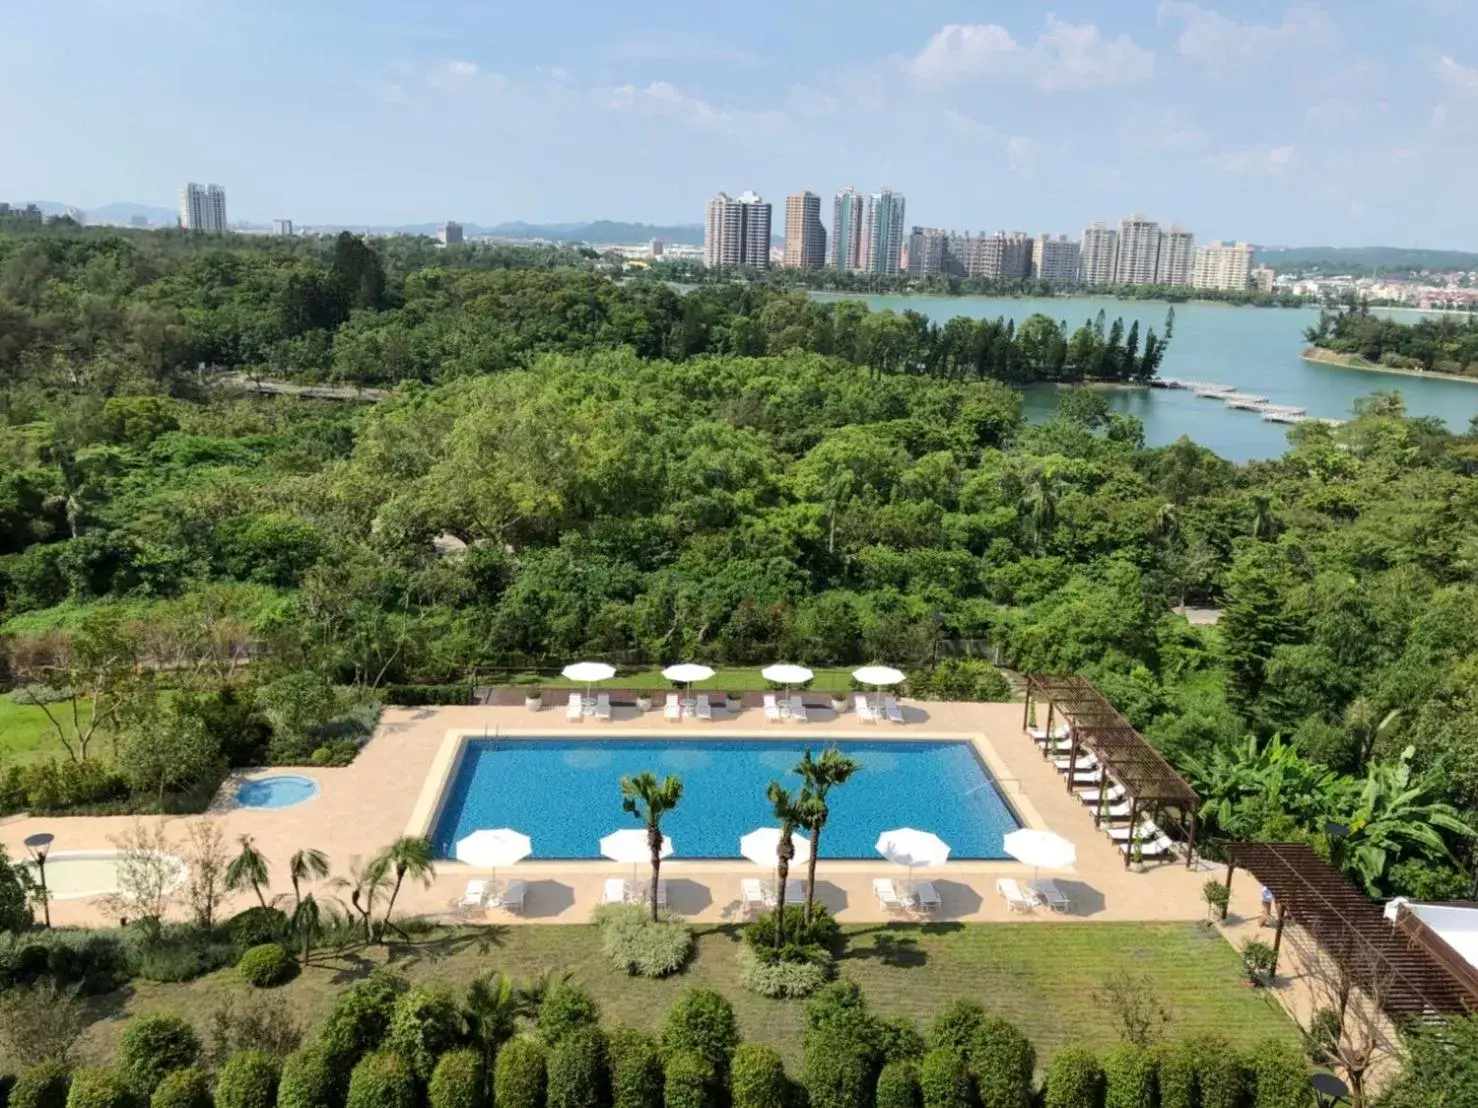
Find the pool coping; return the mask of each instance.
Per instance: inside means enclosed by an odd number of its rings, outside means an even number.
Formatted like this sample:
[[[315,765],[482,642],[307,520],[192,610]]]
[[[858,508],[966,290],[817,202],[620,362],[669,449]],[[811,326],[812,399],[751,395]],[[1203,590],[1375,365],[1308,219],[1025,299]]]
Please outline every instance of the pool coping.
[[[556,739],[579,742],[647,741],[657,737],[672,741],[763,740],[791,739],[801,733],[794,730],[781,731],[773,727],[764,730],[703,728],[682,733],[672,728],[628,728],[586,731],[563,728],[521,728],[504,736],[497,730],[448,729],[432,761],[403,833],[409,838],[431,838],[470,740]],[[858,742],[966,742],[983,764],[999,797],[1023,829],[1049,829],[1021,787],[1019,779],[1009,773],[984,733],[932,731],[907,735],[902,729],[891,731],[865,730],[838,732],[828,729],[817,737],[820,746],[841,741]],[[585,858],[581,859],[541,859],[541,864],[559,867],[625,868],[625,864],[603,859]],[[685,862],[706,867],[736,865],[752,868],[743,858],[694,858],[665,860],[664,867]],[[1013,859],[964,858],[946,862],[942,869],[1015,863]],[[829,866],[876,868],[877,859],[826,859]],[[478,868],[448,857],[436,863],[472,871]],[[1009,793],[1004,783],[1015,781],[1019,788],[1015,794]]]

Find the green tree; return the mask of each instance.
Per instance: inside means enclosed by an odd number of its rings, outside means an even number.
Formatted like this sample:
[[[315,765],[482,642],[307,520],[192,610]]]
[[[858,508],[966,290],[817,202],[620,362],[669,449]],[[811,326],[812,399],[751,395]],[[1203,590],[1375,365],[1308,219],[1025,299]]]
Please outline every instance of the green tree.
[[[624,776],[621,780],[622,808],[645,826],[651,855],[650,909],[653,922],[658,920],[658,886],[660,875],[661,855],[664,838],[661,828],[662,818],[676,807],[682,798],[683,784],[680,778],[670,775],[659,781],[650,771],[633,776]]]
[[[385,928],[400,929],[391,922],[391,914],[404,880],[409,877],[429,888],[435,876],[434,853],[429,840],[420,837],[402,836],[384,850],[374,863],[382,869],[390,879],[390,891],[383,913],[380,935],[382,942]]]
[[[779,822],[780,833],[776,849],[777,880],[774,937],[774,947],[778,952],[784,945],[785,905],[785,887],[788,880],[790,863],[795,854],[794,833],[797,827],[805,818],[807,795],[803,792],[799,800],[777,782],[772,780],[767,789],[767,798],[771,804],[773,817]]]
[[[269,868],[266,858],[255,848],[253,836],[243,834],[239,839],[240,851],[226,869],[226,889],[233,892],[250,887],[264,910],[268,907],[264,891],[269,882]]]
[[[811,841],[811,852],[807,861],[805,918],[808,925],[812,919],[815,894],[816,863],[822,834],[830,817],[828,798],[831,789],[845,784],[861,767],[857,761],[842,754],[836,747],[826,747],[817,758],[808,747],[793,771],[800,776],[804,785],[802,797],[802,824],[809,833]]]

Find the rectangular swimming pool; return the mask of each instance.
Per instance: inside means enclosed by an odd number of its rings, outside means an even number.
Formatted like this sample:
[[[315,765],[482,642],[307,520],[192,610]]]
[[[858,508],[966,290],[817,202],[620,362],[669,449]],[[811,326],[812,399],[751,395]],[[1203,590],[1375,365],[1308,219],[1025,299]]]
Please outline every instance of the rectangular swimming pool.
[[[808,745],[815,753],[832,744],[861,764],[860,772],[830,795],[831,817],[822,841],[821,858],[876,859],[874,845],[881,831],[906,826],[933,831],[952,847],[951,859],[1005,859],[1001,838],[1021,825],[971,744],[963,741],[842,741],[826,744],[793,739],[680,739],[585,740],[469,739],[445,794],[432,836],[439,857],[452,857],[456,841],[479,829],[509,827],[530,835],[535,859],[564,860],[600,858],[598,839],[614,830],[638,826],[634,818],[621,810],[620,778],[646,771],[684,779],[683,802],[662,822],[678,859],[739,857],[738,839],[748,831],[775,823],[764,791],[772,779],[798,792],[801,783],[792,770]]]

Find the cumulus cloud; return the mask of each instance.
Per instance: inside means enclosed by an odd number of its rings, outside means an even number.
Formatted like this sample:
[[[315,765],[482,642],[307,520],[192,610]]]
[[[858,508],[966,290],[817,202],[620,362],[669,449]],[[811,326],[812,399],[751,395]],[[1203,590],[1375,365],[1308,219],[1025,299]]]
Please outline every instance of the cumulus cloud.
[[[1043,31],[1030,46],[1017,41],[1006,28],[993,24],[952,24],[941,28],[907,64],[908,71],[919,80],[938,84],[982,80],[1026,81],[1045,91],[1091,90],[1138,84],[1149,80],[1153,74],[1154,54],[1136,45],[1126,33],[1106,38],[1094,24],[1072,24],[1049,14]]]
[[[1447,87],[1460,93],[1478,93],[1478,70],[1462,65],[1450,56],[1444,56],[1439,59],[1436,69],[1438,79]]]
[[[714,130],[736,135],[750,134],[773,129],[783,121],[783,114],[772,111],[751,111],[720,108],[703,98],[687,93],[667,81],[653,81],[641,86],[630,84],[592,90],[592,96],[597,104],[606,111],[621,112],[631,111],[654,113],[698,129]]]
[[[1294,158],[1294,148],[1290,145],[1268,148],[1249,148],[1224,151],[1207,159],[1207,165],[1220,172],[1233,175],[1281,175],[1292,165]]]
[[[1237,21],[1191,0],[1163,0],[1159,8],[1160,24],[1180,23],[1181,29],[1177,42],[1178,53],[1214,75],[1223,76],[1238,73],[1248,65],[1264,59],[1280,50],[1315,40],[1329,31],[1329,24],[1321,9],[1313,4],[1299,5],[1289,9],[1280,23],[1268,24]]]

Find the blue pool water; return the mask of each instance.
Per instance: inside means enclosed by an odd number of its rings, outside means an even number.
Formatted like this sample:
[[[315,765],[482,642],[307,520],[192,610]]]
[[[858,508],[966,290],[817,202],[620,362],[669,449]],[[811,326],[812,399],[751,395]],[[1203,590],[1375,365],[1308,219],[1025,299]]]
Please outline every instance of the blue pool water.
[[[260,809],[280,809],[290,807],[308,800],[317,794],[319,784],[311,778],[299,775],[277,775],[244,782],[236,791],[236,800],[242,807]]]
[[[598,859],[600,838],[614,830],[638,826],[635,818],[621,810],[620,777],[645,771],[682,777],[685,795],[677,809],[662,821],[677,858],[735,858],[741,835],[774,822],[764,790],[772,779],[798,792],[801,782],[791,771],[808,744],[798,740],[609,740],[469,740],[447,793],[432,836],[439,856],[451,857],[456,841],[479,829],[511,827],[531,836],[534,859]],[[863,766],[853,779],[830,793],[831,817],[822,840],[820,857],[839,859],[875,859],[875,842],[883,830],[907,826],[934,832],[952,847],[951,859],[1003,859],[1002,837],[1021,826],[972,747],[966,742],[897,742],[861,740],[834,744]]]

